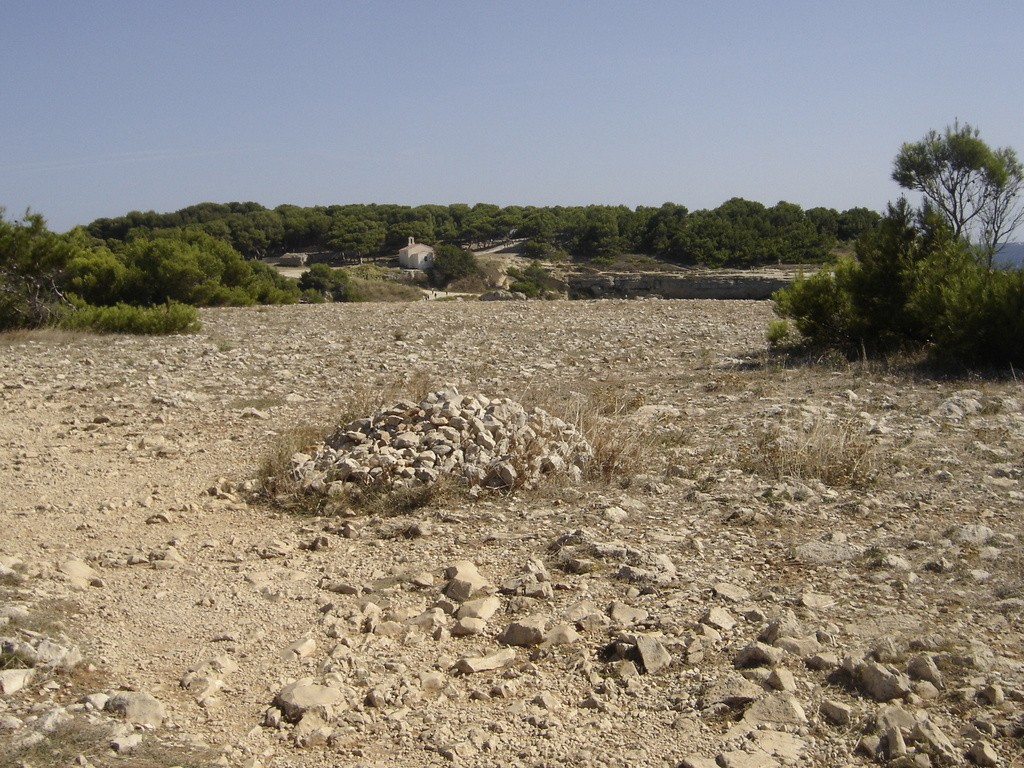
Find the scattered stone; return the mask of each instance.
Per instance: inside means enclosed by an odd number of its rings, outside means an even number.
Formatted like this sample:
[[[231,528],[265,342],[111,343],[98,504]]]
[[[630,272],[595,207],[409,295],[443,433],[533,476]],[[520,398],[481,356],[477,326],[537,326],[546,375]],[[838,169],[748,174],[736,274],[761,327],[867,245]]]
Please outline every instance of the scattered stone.
[[[498,637],[498,642],[508,645],[527,647],[540,644],[544,641],[548,623],[544,616],[536,614],[510,623]]]
[[[701,619],[702,623],[722,631],[728,631],[734,628],[736,624],[735,620],[727,609],[713,605],[704,615]]]
[[[760,642],[753,642],[741,649],[734,658],[734,667],[741,668],[763,666],[777,666],[781,661],[781,651]]]
[[[500,669],[510,664],[516,657],[515,651],[509,647],[486,656],[478,657],[462,657],[454,665],[455,670],[463,674],[469,674]]]
[[[166,718],[166,711],[163,705],[153,696],[149,693],[144,691],[124,691],[113,694],[107,701],[104,707],[105,710],[123,717],[127,722],[154,727],[160,727]]]
[[[712,588],[716,595],[730,602],[742,602],[750,599],[750,594],[748,590],[740,586],[724,582],[719,582],[714,584]]]
[[[927,654],[921,654],[912,657],[908,663],[908,674],[912,679],[928,681],[939,689],[943,688],[943,677],[932,656]]]
[[[495,596],[487,596],[489,597],[464,602],[458,609],[456,617],[460,619],[465,618],[471,618],[480,619],[486,622],[491,619],[501,606],[501,599]]]
[[[486,629],[486,620],[474,617],[464,617],[457,620],[450,630],[452,636],[457,637],[462,637],[478,635],[482,634]]]
[[[994,768],[1001,765],[1001,761],[997,752],[990,744],[983,740],[973,742],[968,752],[968,756],[976,765],[990,768]]]
[[[614,601],[609,607],[608,614],[612,621],[621,626],[630,626],[647,621],[649,614],[646,609],[634,607],[622,602]]]
[[[476,594],[488,586],[488,582],[480,574],[475,564],[467,560],[463,560],[454,564],[447,569],[445,575],[450,580],[444,593],[449,597],[461,603],[468,601]]]
[[[143,742],[143,734],[136,732],[130,732],[116,735],[110,740],[109,745],[114,752],[120,755],[130,754],[136,750]]]
[[[708,708],[720,703],[731,708],[737,708],[754,701],[765,695],[765,689],[736,674],[731,673],[714,683],[705,693],[701,700],[702,708]]]
[[[832,596],[811,592],[804,592],[801,596],[800,601],[801,605],[812,610],[826,610],[834,606],[836,601]]]
[[[13,694],[28,686],[32,681],[35,675],[34,669],[29,668],[23,669],[7,669],[0,671],[0,694],[5,696]]]
[[[826,699],[821,702],[820,709],[821,713],[831,722],[837,725],[848,725],[851,721],[853,712],[852,707],[844,703],[829,699]]]
[[[544,645],[562,645],[573,644],[581,641],[581,636],[570,624],[562,623],[554,626],[549,630],[544,639]]]
[[[780,768],[780,763],[764,753],[755,753],[739,751],[727,751],[719,754],[716,759],[716,764],[721,768]]]
[[[672,656],[660,641],[650,635],[638,635],[635,639],[640,661],[645,672],[649,674],[654,674],[668,666],[672,661]]]
[[[856,665],[855,671],[862,690],[877,701],[884,702],[904,697],[911,692],[910,680],[906,675],[892,670],[875,661],[864,660]]]
[[[779,691],[796,692],[796,682],[792,672],[789,670],[781,667],[772,670],[766,681],[769,686],[775,690]]]
[[[278,693],[274,700],[274,705],[280,709],[284,717],[290,722],[297,722],[309,711],[333,707],[342,701],[343,696],[342,691],[337,688],[316,684],[312,678],[303,678],[287,685]]]
[[[774,642],[774,646],[799,657],[808,657],[813,655],[822,649],[821,644],[814,635],[810,635],[802,637],[780,637]]]
[[[84,589],[90,587],[103,587],[103,582],[99,573],[84,561],[77,559],[62,562],[58,569],[66,575],[73,586],[80,589]]]
[[[310,656],[316,649],[316,641],[311,637],[307,636],[291,644],[280,653],[281,658],[286,661],[299,660]]]
[[[960,755],[955,747],[946,735],[934,724],[926,720],[918,721],[911,732],[911,738],[915,741],[926,743],[931,753],[948,763],[960,762]]]
[[[768,694],[753,702],[744,714],[743,720],[747,724],[755,727],[762,724],[783,725],[804,725],[807,721],[806,713],[800,703],[792,693],[783,692]]]

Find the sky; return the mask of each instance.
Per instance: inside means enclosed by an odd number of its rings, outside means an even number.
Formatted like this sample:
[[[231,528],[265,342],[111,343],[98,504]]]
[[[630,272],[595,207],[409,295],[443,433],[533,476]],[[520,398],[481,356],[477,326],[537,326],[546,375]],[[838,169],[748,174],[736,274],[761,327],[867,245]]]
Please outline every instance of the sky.
[[[0,0],[0,205],[10,220],[32,209],[57,231],[135,210],[171,211],[200,202],[256,201],[266,206],[358,203],[548,205],[681,203],[692,210],[715,207],[731,197],[845,209],[860,206],[881,210],[901,193],[889,174],[900,145],[958,121],[975,125],[989,145],[1024,150],[1024,4],[1017,0],[950,2],[946,0],[716,0],[466,0],[200,1]]]

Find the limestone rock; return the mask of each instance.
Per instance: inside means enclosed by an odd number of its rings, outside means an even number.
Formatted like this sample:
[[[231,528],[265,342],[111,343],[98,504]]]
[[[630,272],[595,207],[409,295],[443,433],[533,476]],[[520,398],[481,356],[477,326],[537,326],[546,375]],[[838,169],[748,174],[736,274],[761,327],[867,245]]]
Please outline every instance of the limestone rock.
[[[852,707],[842,702],[826,699],[821,702],[820,709],[821,713],[831,722],[837,725],[848,725],[851,721],[853,713]]]
[[[967,754],[975,764],[987,768],[995,768],[1001,765],[1001,761],[999,756],[995,749],[990,744],[983,740],[973,742]]]
[[[717,606],[712,606],[704,615],[701,619],[702,623],[713,627],[722,631],[729,631],[736,625],[736,621],[728,610]]]
[[[763,724],[782,725],[804,725],[807,721],[806,713],[797,699],[792,693],[783,692],[769,694],[753,702],[744,714],[743,720],[747,724],[755,727]]]
[[[159,727],[166,718],[166,711],[162,703],[149,693],[144,691],[124,691],[113,694],[107,701],[104,709],[124,718],[127,722],[154,727]]]
[[[66,575],[73,586],[82,589],[92,586],[104,586],[99,573],[84,561],[79,559],[73,559],[61,563],[59,567],[60,572]]]
[[[274,703],[282,712],[285,718],[291,722],[297,722],[309,711],[316,709],[331,708],[341,702],[343,697],[342,691],[334,687],[316,684],[312,678],[303,678],[283,687],[274,699]]]
[[[921,654],[913,657],[909,662],[907,670],[909,675],[912,679],[928,681],[933,684],[936,688],[940,689],[944,687],[943,681],[943,677],[932,656],[925,654]]]
[[[672,656],[661,642],[655,638],[648,635],[637,635],[636,640],[637,650],[644,669],[648,674],[654,674],[666,667],[672,662]]]
[[[865,660],[857,664],[855,672],[862,690],[877,701],[884,702],[903,697],[911,692],[910,679],[904,674],[896,672],[877,662]]]
[[[463,674],[469,674],[500,669],[510,664],[516,657],[515,651],[510,648],[505,648],[486,656],[480,657],[462,657],[455,664],[455,670]]]
[[[489,596],[484,598],[464,602],[458,609],[456,617],[460,619],[465,618],[471,618],[480,619],[486,622],[491,619],[501,606],[501,601],[499,597],[493,596]]]
[[[508,625],[498,637],[498,641],[504,644],[526,647],[538,645],[544,641],[548,625],[548,621],[543,615],[534,615],[514,621]]]
[[[489,584],[479,572],[476,565],[470,561],[464,560],[451,565],[446,571],[446,577],[450,580],[444,592],[449,597],[461,603],[468,601],[476,594],[484,589]]]
[[[10,695],[19,691],[28,686],[32,681],[35,675],[34,670],[28,668],[24,669],[8,669],[0,671],[0,695]]]
[[[716,681],[705,693],[701,699],[703,709],[718,704],[723,704],[729,707],[736,708],[752,702],[766,694],[763,688],[736,674],[732,673]]]

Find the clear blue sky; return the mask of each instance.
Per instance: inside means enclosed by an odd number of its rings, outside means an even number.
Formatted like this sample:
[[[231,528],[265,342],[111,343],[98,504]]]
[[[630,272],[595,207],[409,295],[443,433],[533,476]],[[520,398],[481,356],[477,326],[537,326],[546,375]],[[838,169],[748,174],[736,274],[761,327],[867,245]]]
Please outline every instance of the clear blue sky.
[[[0,203],[13,218],[28,208],[43,214],[56,230],[133,210],[169,211],[203,201],[256,201],[265,204],[403,203],[592,204],[659,205],[666,200],[705,209],[736,196],[767,203],[881,208],[900,193],[888,176],[899,145],[958,120],[978,125],[986,142],[1024,152],[1024,4],[1020,0],[961,2],[941,0],[805,1],[584,0],[379,0],[315,2],[1,0],[0,19]]]

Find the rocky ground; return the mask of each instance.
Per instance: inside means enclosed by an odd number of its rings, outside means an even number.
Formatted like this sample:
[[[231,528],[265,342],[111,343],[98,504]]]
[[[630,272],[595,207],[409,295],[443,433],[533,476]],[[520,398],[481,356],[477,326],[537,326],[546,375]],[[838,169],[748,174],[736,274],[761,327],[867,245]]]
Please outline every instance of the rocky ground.
[[[0,765],[420,766],[775,766],[1024,764],[1022,465],[1024,394],[1016,380],[932,379],[868,364],[796,366],[763,357],[766,303],[644,300],[588,302],[423,302],[410,305],[333,305],[206,311],[201,334],[168,338],[19,335],[0,339],[0,596]],[[472,496],[451,485],[419,506],[396,496],[360,510],[339,503],[305,514],[274,508],[248,494],[272,457],[402,398],[414,409],[430,392],[453,389],[538,407],[583,427],[611,480],[565,478],[512,494],[479,487]]]

